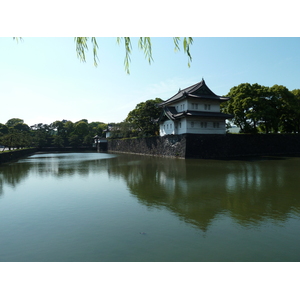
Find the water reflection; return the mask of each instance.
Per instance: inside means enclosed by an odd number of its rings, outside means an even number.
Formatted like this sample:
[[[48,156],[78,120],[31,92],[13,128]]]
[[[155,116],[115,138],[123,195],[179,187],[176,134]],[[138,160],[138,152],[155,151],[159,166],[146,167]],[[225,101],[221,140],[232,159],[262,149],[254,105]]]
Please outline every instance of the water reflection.
[[[10,187],[14,188],[24,180],[28,175],[31,168],[31,165],[22,165],[15,163],[13,164],[5,164],[0,167],[0,197],[3,192],[3,186],[6,185],[10,186]]]
[[[30,157],[17,163],[1,166],[0,171],[0,197],[3,192],[3,185],[14,187],[31,174],[47,177],[52,176],[57,178],[70,177],[77,175],[86,177],[92,174],[101,173],[107,174],[111,179],[121,179],[125,181],[130,192],[140,203],[150,208],[167,209],[182,220],[204,231],[221,215],[227,214],[237,223],[243,226],[257,226],[268,220],[278,223],[283,222],[300,211],[299,190],[299,177],[298,172],[300,165],[300,158],[289,158],[282,160],[236,161],[192,160],[174,159],[128,155],[115,155],[91,153],[73,154],[41,154]]]
[[[205,231],[212,222],[219,214],[228,214],[239,224],[245,226],[253,226],[270,219],[275,222],[284,222],[294,213],[299,211],[300,203],[298,195],[299,190],[298,186],[299,176],[297,172],[300,166],[300,160],[296,158],[281,160],[235,161],[195,160],[180,160],[149,157],[136,157],[134,161],[128,162],[128,157],[120,156],[110,163],[109,174],[116,176],[122,176],[126,181],[131,192],[142,203],[150,207],[154,206],[158,208],[164,207],[175,213],[181,218]]]

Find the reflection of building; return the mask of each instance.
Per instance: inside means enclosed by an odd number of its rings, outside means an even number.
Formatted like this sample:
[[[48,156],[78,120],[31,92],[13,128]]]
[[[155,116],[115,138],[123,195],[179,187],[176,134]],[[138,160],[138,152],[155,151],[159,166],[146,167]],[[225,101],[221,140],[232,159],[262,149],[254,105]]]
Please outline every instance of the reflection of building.
[[[211,91],[207,86],[203,78],[202,81],[194,85],[179,91],[171,98],[158,105],[164,109],[158,121],[160,125],[160,137],[169,134],[184,134],[188,133],[197,134],[226,134],[225,119],[233,117],[232,115],[225,114],[220,112],[220,103],[228,100],[231,98],[218,96]]]

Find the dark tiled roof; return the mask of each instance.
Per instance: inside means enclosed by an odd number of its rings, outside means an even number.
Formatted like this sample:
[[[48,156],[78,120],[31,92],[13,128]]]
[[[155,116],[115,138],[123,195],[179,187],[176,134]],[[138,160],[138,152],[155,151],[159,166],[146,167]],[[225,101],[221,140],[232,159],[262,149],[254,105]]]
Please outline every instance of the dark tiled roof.
[[[215,118],[228,119],[233,118],[233,115],[221,113],[222,112],[215,112],[199,111],[195,111],[189,110],[181,112],[177,112],[176,108],[172,106],[165,106],[160,117],[157,121],[162,121],[166,118],[168,118],[172,120],[176,120],[185,117],[196,117],[211,118]]]
[[[219,112],[213,112],[195,111],[188,111],[190,110],[186,111],[186,116],[192,116],[207,117],[211,118],[212,117],[222,118],[226,119],[229,118],[233,118],[233,115],[223,113]]]
[[[185,117],[197,117],[212,118],[216,118],[229,119],[233,118],[233,115],[226,114],[219,112],[212,112],[202,111],[188,110],[181,112],[177,112],[176,108],[173,106],[165,106],[163,109],[163,115],[166,115],[169,119],[174,120],[179,119]]]
[[[205,99],[215,100],[222,101],[226,101],[230,99],[229,97],[225,97],[219,96],[213,93],[207,86],[203,78],[202,81],[189,87],[182,90],[179,90],[177,94],[165,101],[160,104],[159,105],[159,106],[163,106],[168,105],[174,102],[184,99],[188,97],[190,98]]]

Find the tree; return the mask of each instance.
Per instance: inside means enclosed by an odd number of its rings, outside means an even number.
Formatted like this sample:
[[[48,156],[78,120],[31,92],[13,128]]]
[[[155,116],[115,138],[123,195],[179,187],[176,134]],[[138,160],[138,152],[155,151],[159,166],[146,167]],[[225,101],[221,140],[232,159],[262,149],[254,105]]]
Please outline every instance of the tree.
[[[42,147],[47,146],[48,142],[48,136],[47,132],[42,130],[43,129],[39,129],[31,132],[32,138],[33,146],[38,147]]]
[[[80,122],[76,123],[74,133],[78,135],[79,137],[83,139],[85,135],[87,135],[89,132],[89,128],[87,123],[83,121],[78,121]]]
[[[137,105],[135,109],[130,112],[129,113],[125,121],[130,123],[133,127],[143,135],[154,135],[158,134],[158,124],[153,121],[158,118],[160,116],[161,110],[157,105],[158,104],[162,102],[162,99],[158,98],[154,99],[156,100],[147,100],[146,102],[142,102]]]
[[[51,125],[40,123],[31,126],[31,129],[30,134],[31,132],[33,146],[38,147],[42,147],[51,146],[52,144],[54,131],[51,126]]]
[[[62,121],[58,121],[58,120],[56,121],[51,124],[52,128],[56,129],[57,130],[57,134],[62,134],[64,130],[64,123]]]
[[[82,140],[80,138],[77,134],[72,134],[69,138],[69,142],[72,147],[76,147],[80,146],[81,143],[82,145]]]
[[[63,128],[63,132],[62,136],[64,140],[64,144],[67,145],[69,145],[69,138],[73,133],[75,129],[75,124],[73,122],[69,121],[68,121],[64,123]]]
[[[257,126],[259,125],[261,105],[261,97],[266,93],[266,87],[261,86],[257,84],[252,85],[248,83],[244,83],[230,89],[230,92],[226,95],[231,98],[231,99],[222,105],[222,109],[225,113],[234,114],[233,123],[241,128],[241,132],[246,133],[256,133],[258,130]]]
[[[29,126],[27,124],[23,123],[19,123],[15,124],[12,128],[13,128],[18,131],[21,132],[29,132],[30,130]]]
[[[270,96],[273,107],[276,112],[276,117],[272,125],[274,133],[277,133],[278,131],[283,132],[292,132],[293,124],[295,116],[293,112],[294,112],[294,108],[295,98],[294,94],[288,90],[285,86],[279,85],[275,85],[270,88]]]
[[[1,124],[0,122],[0,136],[2,134],[3,135],[8,133],[8,129],[7,125]]]
[[[89,129],[89,133],[90,132],[92,136],[98,135],[99,136],[103,136],[103,131],[107,128],[107,124],[106,124],[102,122],[92,122],[88,124]]]
[[[296,90],[292,90],[293,96],[294,94],[293,110],[291,114],[293,115],[293,125],[294,133],[300,133],[300,89],[294,89]]]
[[[64,141],[62,137],[63,136],[57,135],[56,134],[53,138],[53,145],[57,147],[64,147]]]
[[[227,103],[223,104],[223,111],[234,115],[233,122],[241,128],[241,132],[246,133],[256,133],[259,131],[267,133],[290,132],[298,132],[299,127],[298,123],[300,111],[299,106],[300,101],[296,100],[296,96],[285,87],[283,86],[275,85],[270,88],[256,84],[243,83],[231,89],[227,96],[232,98]]]
[[[24,122],[24,120],[17,118],[11,118],[13,119],[9,119],[6,123],[5,125],[8,127],[12,127],[19,123],[23,124]]]

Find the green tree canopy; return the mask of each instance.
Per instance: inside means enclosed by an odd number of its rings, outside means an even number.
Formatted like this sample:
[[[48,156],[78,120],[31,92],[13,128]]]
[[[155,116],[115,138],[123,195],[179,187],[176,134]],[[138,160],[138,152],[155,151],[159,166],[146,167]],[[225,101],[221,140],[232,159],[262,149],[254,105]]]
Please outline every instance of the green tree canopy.
[[[293,120],[293,125],[295,132],[296,132],[300,133],[300,89],[294,89],[296,90],[292,90],[292,92],[294,96],[293,110],[291,113]]]
[[[8,133],[8,129],[7,125],[1,124],[0,122],[0,134],[7,134]]]
[[[24,122],[24,120],[17,118],[11,118],[13,119],[9,119],[6,123],[5,125],[9,127],[13,127],[17,124],[19,123],[23,124]]]
[[[271,87],[267,87],[256,84],[243,83],[234,87],[233,86],[227,96],[232,98],[226,103],[222,104],[224,112],[234,115],[233,122],[241,128],[241,132],[246,133],[255,133],[261,131],[266,133],[289,132],[299,132],[299,127],[297,121],[299,118],[299,101],[295,98],[297,93],[293,94],[284,86],[275,85]]]
[[[162,99],[158,98],[157,98],[153,100],[148,100],[144,102],[139,103],[136,107],[135,109],[130,112],[129,113],[125,121],[128,122],[133,125],[134,128],[139,131],[144,135],[153,135],[158,134],[158,124],[153,121],[158,118],[160,116],[161,110],[157,105],[158,104],[162,102]]]
[[[78,121],[80,122],[76,123],[74,132],[80,137],[83,137],[89,133],[89,129],[88,124],[84,121]]]
[[[18,123],[14,125],[13,128],[14,129],[20,132],[29,132],[30,130],[29,126],[27,124],[23,123]]]
[[[51,122],[51,127],[57,130],[57,134],[59,135],[63,134],[64,130],[64,123],[61,121],[57,120],[58,121],[54,121],[52,124]]]

